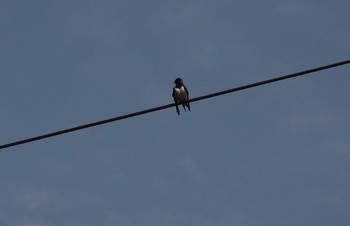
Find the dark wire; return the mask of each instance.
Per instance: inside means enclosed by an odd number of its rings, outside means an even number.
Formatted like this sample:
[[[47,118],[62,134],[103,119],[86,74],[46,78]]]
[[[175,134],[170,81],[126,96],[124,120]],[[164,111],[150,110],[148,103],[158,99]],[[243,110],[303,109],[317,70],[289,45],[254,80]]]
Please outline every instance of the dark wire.
[[[4,149],[10,147],[43,139],[75,131],[104,124],[125,119],[165,109],[176,106],[177,104],[173,103],[149,109],[128,114],[99,121],[91,123],[70,128],[50,133],[30,138],[9,143],[2,145],[0,145],[0,149]],[[190,99],[189,102],[193,102],[218,96],[230,93],[263,85],[279,81],[296,77],[328,69],[336,67],[350,63],[350,59],[345,61],[343,61],[327,65],[291,74],[286,75],[279,77],[250,84],[234,88],[218,92],[202,96]]]

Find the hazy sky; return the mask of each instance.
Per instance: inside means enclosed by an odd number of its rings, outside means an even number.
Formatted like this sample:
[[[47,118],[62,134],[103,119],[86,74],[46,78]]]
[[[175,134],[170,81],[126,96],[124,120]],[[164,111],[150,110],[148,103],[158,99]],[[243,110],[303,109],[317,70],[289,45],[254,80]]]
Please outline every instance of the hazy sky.
[[[340,67],[306,76],[193,103],[190,111],[179,116],[173,108],[36,142],[1,150],[0,157],[0,226],[138,226],[142,225],[163,226],[189,225],[194,226],[296,226],[348,226],[350,222],[350,105],[350,64]],[[170,103],[173,84],[176,77],[182,77],[192,97],[198,96],[331,63],[350,59],[349,0],[223,1],[206,1],[58,0],[0,0],[0,140],[1,144]]]

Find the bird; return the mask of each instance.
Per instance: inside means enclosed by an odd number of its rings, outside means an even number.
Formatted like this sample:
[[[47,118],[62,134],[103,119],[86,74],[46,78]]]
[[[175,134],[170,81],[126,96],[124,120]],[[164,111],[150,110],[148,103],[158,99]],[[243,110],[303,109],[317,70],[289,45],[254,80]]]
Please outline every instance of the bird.
[[[176,111],[179,116],[180,114],[180,113],[178,105],[179,104],[181,103],[185,111],[186,111],[186,106],[190,112],[189,94],[189,93],[181,78],[176,78],[175,82],[174,80],[175,86],[173,89],[172,96],[174,98],[174,102],[177,104],[176,107]]]

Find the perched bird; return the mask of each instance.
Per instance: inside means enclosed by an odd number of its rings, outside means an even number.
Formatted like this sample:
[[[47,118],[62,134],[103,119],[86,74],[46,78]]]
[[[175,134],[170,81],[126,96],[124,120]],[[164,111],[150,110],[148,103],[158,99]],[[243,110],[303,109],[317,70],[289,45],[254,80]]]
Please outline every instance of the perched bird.
[[[184,81],[180,78],[177,78],[174,82],[175,84],[175,88],[174,86],[172,95],[174,99],[175,103],[181,103],[185,111],[186,111],[186,106],[190,112],[190,103],[188,102],[189,100],[189,93],[183,82]],[[178,115],[180,115],[180,113],[178,105],[176,105],[176,110]]]

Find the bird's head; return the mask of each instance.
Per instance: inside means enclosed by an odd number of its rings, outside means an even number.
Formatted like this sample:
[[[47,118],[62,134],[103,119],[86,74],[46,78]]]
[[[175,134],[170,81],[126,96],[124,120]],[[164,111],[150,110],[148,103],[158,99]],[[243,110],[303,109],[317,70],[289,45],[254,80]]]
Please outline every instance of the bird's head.
[[[175,78],[177,79],[173,82],[177,85],[175,86],[182,86],[183,84],[183,80],[180,78]]]

